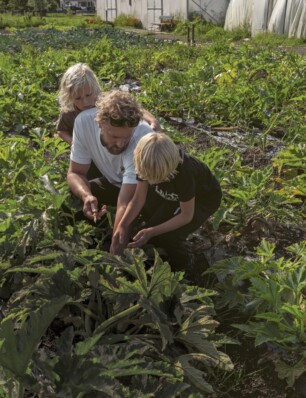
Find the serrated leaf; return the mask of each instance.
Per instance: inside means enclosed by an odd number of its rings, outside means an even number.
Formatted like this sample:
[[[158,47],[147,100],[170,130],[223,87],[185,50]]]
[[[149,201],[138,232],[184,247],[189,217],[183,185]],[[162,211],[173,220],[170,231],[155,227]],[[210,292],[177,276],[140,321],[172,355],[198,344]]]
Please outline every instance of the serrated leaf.
[[[162,343],[162,347],[164,350],[167,344],[172,344],[173,342],[173,335],[167,315],[157,306],[151,301],[147,299],[141,299],[140,304],[150,315],[152,319],[152,321],[156,326],[159,329],[163,344]]]
[[[193,361],[202,363],[205,367],[209,368],[217,366],[218,361],[211,358],[203,354],[195,354],[194,353],[183,355],[178,357],[175,363],[175,365],[178,369],[189,382],[193,386],[200,391],[206,394],[214,394],[214,390],[211,384],[209,384],[205,379],[206,377],[206,373],[194,367],[191,363]]]
[[[305,265],[299,267],[295,269],[292,267],[289,271],[288,269],[287,273],[282,281],[283,285],[297,294],[299,294],[306,286],[306,266]]]
[[[28,317],[28,319],[19,326],[18,330],[15,330],[15,327],[13,319],[9,317],[5,318],[0,324],[0,365],[11,372],[18,377],[24,376],[34,351],[42,336],[61,308],[65,305],[69,298],[69,296],[62,296],[45,304],[37,310],[31,313]]]
[[[263,262],[265,262],[269,260],[274,257],[275,244],[270,242],[266,240],[262,240],[256,251],[259,256],[261,257]]]
[[[161,258],[160,258],[155,250],[155,258],[154,265],[152,271],[151,280],[149,284],[149,295],[157,302],[155,303],[160,303],[165,297],[169,297],[172,295],[178,284],[178,281],[171,272],[170,266],[167,262],[163,262]]]
[[[276,361],[275,366],[275,368],[277,372],[280,379],[286,379],[287,383],[288,383],[289,387],[293,387],[294,384],[297,379],[305,372],[306,372],[306,364],[304,359],[301,359],[298,363],[294,364],[291,364],[293,363],[288,364],[280,360]]]
[[[195,311],[185,320],[180,329],[175,336],[176,340],[182,343],[187,347],[191,348],[191,351],[195,350],[200,353],[202,353],[212,358],[217,359],[219,358],[219,353],[214,344],[208,340],[209,335],[211,334],[218,325],[217,321],[213,320],[209,314],[210,308],[207,306],[201,306]]]

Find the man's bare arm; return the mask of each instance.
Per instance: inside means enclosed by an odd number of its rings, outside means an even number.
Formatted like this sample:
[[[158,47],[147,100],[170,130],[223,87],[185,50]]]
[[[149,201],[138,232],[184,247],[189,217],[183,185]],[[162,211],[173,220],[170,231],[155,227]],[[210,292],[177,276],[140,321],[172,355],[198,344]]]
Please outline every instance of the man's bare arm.
[[[98,205],[98,201],[96,197],[92,195],[89,182],[87,178],[87,173],[90,167],[90,163],[85,165],[70,161],[69,169],[67,175],[67,179],[68,185],[71,191],[79,198],[83,201],[83,209],[84,215],[88,218],[96,221],[100,219],[106,212],[106,207],[104,206],[99,212]]]
[[[71,161],[70,160],[70,165],[68,170],[67,177],[68,186],[73,193],[84,202],[86,196],[91,195],[90,185],[87,179],[87,173],[90,167],[90,164],[81,164]]]

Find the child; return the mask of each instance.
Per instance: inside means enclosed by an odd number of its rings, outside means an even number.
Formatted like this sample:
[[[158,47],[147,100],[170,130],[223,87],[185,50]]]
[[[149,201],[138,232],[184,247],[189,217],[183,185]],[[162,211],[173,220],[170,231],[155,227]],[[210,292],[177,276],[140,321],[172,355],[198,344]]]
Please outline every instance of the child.
[[[58,96],[58,100],[60,105],[60,115],[56,124],[56,129],[60,137],[71,146],[74,121],[78,114],[84,110],[89,109],[94,107],[101,90],[97,77],[90,67],[84,63],[78,63],[68,68],[61,79],[60,88]],[[144,111],[144,120],[150,124],[153,129],[159,129],[159,124],[155,117],[147,111]]]
[[[222,195],[219,183],[206,165],[202,162],[180,150],[168,136],[162,133],[150,133],[141,138],[136,147],[134,153],[135,168],[138,175],[138,182],[136,191],[119,225],[114,242],[111,248],[112,254],[121,254],[126,245],[131,248],[140,247],[149,242],[167,251],[170,264],[181,270],[190,265],[192,256],[185,241],[188,235],[193,232],[202,225],[204,221],[216,211],[220,205]],[[141,211],[146,224],[133,238],[133,241],[127,244],[129,237],[129,231],[133,222]]]
[[[81,111],[92,108],[94,107],[98,96],[100,94],[101,90],[97,77],[87,64],[78,63],[67,69],[62,78],[60,85],[60,90],[58,95],[58,99],[60,106],[60,115],[56,125],[59,136],[71,146],[74,121],[75,119]]]

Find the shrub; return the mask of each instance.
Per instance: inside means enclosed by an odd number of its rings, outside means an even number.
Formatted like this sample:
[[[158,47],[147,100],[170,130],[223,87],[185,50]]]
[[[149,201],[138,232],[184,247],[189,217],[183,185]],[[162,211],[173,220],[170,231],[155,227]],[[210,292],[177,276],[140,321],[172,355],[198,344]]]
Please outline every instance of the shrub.
[[[210,22],[205,21],[205,20],[198,17],[197,17],[192,20],[187,20],[181,21],[177,20],[175,26],[175,32],[178,34],[183,34],[183,35],[187,33],[187,28],[190,27],[188,28],[194,27],[196,35],[198,36],[202,36],[204,35],[212,29],[216,27],[216,25],[215,25]]]
[[[117,26],[126,26],[142,29],[143,27],[141,20],[135,17],[130,15],[121,14],[114,20],[114,24]]]

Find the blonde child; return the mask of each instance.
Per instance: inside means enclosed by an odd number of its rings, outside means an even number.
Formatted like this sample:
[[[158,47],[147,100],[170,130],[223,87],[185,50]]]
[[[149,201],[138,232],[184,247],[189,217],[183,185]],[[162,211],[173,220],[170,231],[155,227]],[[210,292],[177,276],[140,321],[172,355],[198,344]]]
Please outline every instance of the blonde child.
[[[56,124],[56,129],[60,137],[70,145],[72,144],[72,137],[75,118],[83,111],[95,107],[96,102],[98,97],[101,92],[101,88],[97,77],[90,67],[84,63],[78,63],[68,68],[61,79],[58,97],[60,108],[60,114]],[[159,128],[159,124],[155,117],[147,111],[144,110],[144,120],[148,122],[154,130]]]
[[[111,248],[111,254],[121,254],[125,246],[132,248],[141,247],[148,242],[165,249],[169,257],[169,263],[178,269],[182,269],[191,264],[192,254],[186,244],[186,237],[198,228],[217,210],[220,205],[222,195],[220,185],[215,177],[204,163],[180,150],[168,136],[160,132],[150,133],[141,138],[134,151],[134,159],[136,171],[138,175],[138,184],[134,195],[116,231]],[[146,224],[134,237],[132,242],[128,243],[131,225],[141,211]]]

